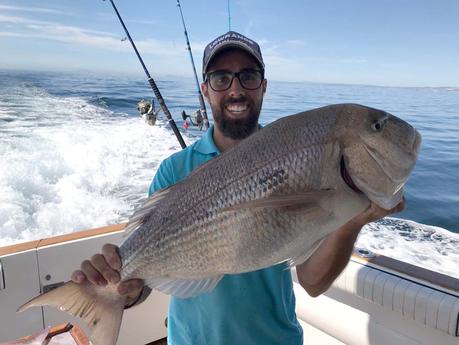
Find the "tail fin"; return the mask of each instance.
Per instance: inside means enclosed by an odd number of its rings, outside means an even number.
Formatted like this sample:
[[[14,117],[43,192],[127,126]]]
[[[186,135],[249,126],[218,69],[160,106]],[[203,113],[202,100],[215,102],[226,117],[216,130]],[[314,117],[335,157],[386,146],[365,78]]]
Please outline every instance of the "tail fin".
[[[100,287],[87,282],[83,284],[77,284],[71,281],[47,293],[38,296],[21,306],[17,312],[21,312],[31,307],[38,306],[53,306],[74,316],[81,318],[88,326],[91,332],[91,340],[94,345],[115,345],[117,340],[121,323],[125,302],[125,298],[117,293],[114,285],[106,287]]]

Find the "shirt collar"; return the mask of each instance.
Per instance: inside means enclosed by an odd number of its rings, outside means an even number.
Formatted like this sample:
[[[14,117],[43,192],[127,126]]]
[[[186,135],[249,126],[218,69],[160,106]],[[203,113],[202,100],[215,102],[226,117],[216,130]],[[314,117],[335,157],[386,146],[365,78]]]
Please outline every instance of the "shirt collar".
[[[203,154],[220,154],[221,152],[216,146],[214,142],[213,137],[214,125],[212,124],[207,130],[199,141],[197,141],[194,147],[194,150]],[[259,124],[259,129],[263,128],[263,126]]]
[[[220,151],[216,146],[214,142],[213,137],[214,125],[211,125],[204,134],[201,139],[196,144],[194,148],[197,151],[204,154],[220,154]]]

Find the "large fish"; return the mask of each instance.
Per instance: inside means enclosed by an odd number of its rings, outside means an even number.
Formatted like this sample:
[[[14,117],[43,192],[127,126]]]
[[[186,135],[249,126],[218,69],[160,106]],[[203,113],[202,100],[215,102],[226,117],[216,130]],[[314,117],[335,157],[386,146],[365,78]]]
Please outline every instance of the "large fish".
[[[126,237],[120,247],[122,279],[141,278],[152,288],[180,297],[188,297],[213,290],[223,275],[252,271],[284,262],[294,265],[304,262],[326,236],[367,208],[371,201],[389,210],[401,201],[404,185],[416,162],[421,139],[419,133],[407,123],[384,111],[353,104],[328,106],[286,117],[272,123],[213,160],[202,165],[181,182],[156,193],[132,215],[126,229]],[[52,305],[84,319],[91,329],[93,344],[98,345],[115,345],[120,326],[125,298],[116,293],[116,286],[99,287],[88,283],[81,285],[69,282],[63,286],[35,298],[21,307],[21,311],[32,306]]]

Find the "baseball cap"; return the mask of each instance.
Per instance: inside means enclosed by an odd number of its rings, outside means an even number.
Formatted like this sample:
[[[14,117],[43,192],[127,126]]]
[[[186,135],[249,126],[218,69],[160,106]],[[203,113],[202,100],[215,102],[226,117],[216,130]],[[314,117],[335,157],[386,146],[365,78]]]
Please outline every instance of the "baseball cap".
[[[211,61],[215,56],[219,52],[226,48],[232,47],[241,49],[245,51],[251,55],[260,65],[264,70],[264,64],[260,48],[258,44],[254,41],[241,34],[234,31],[229,31],[215,39],[207,45],[204,51],[203,60],[203,67],[202,72],[204,77],[208,66]]]

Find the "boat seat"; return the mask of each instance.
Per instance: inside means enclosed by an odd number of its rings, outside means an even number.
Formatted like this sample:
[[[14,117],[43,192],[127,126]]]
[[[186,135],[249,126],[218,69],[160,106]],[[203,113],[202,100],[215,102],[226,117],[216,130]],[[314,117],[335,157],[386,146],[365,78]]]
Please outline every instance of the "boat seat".
[[[342,290],[397,313],[405,317],[416,321],[426,326],[448,334],[455,337],[459,336],[458,324],[459,322],[459,297],[455,295],[415,282],[375,268],[351,262],[348,266],[332,285],[336,288]]]

